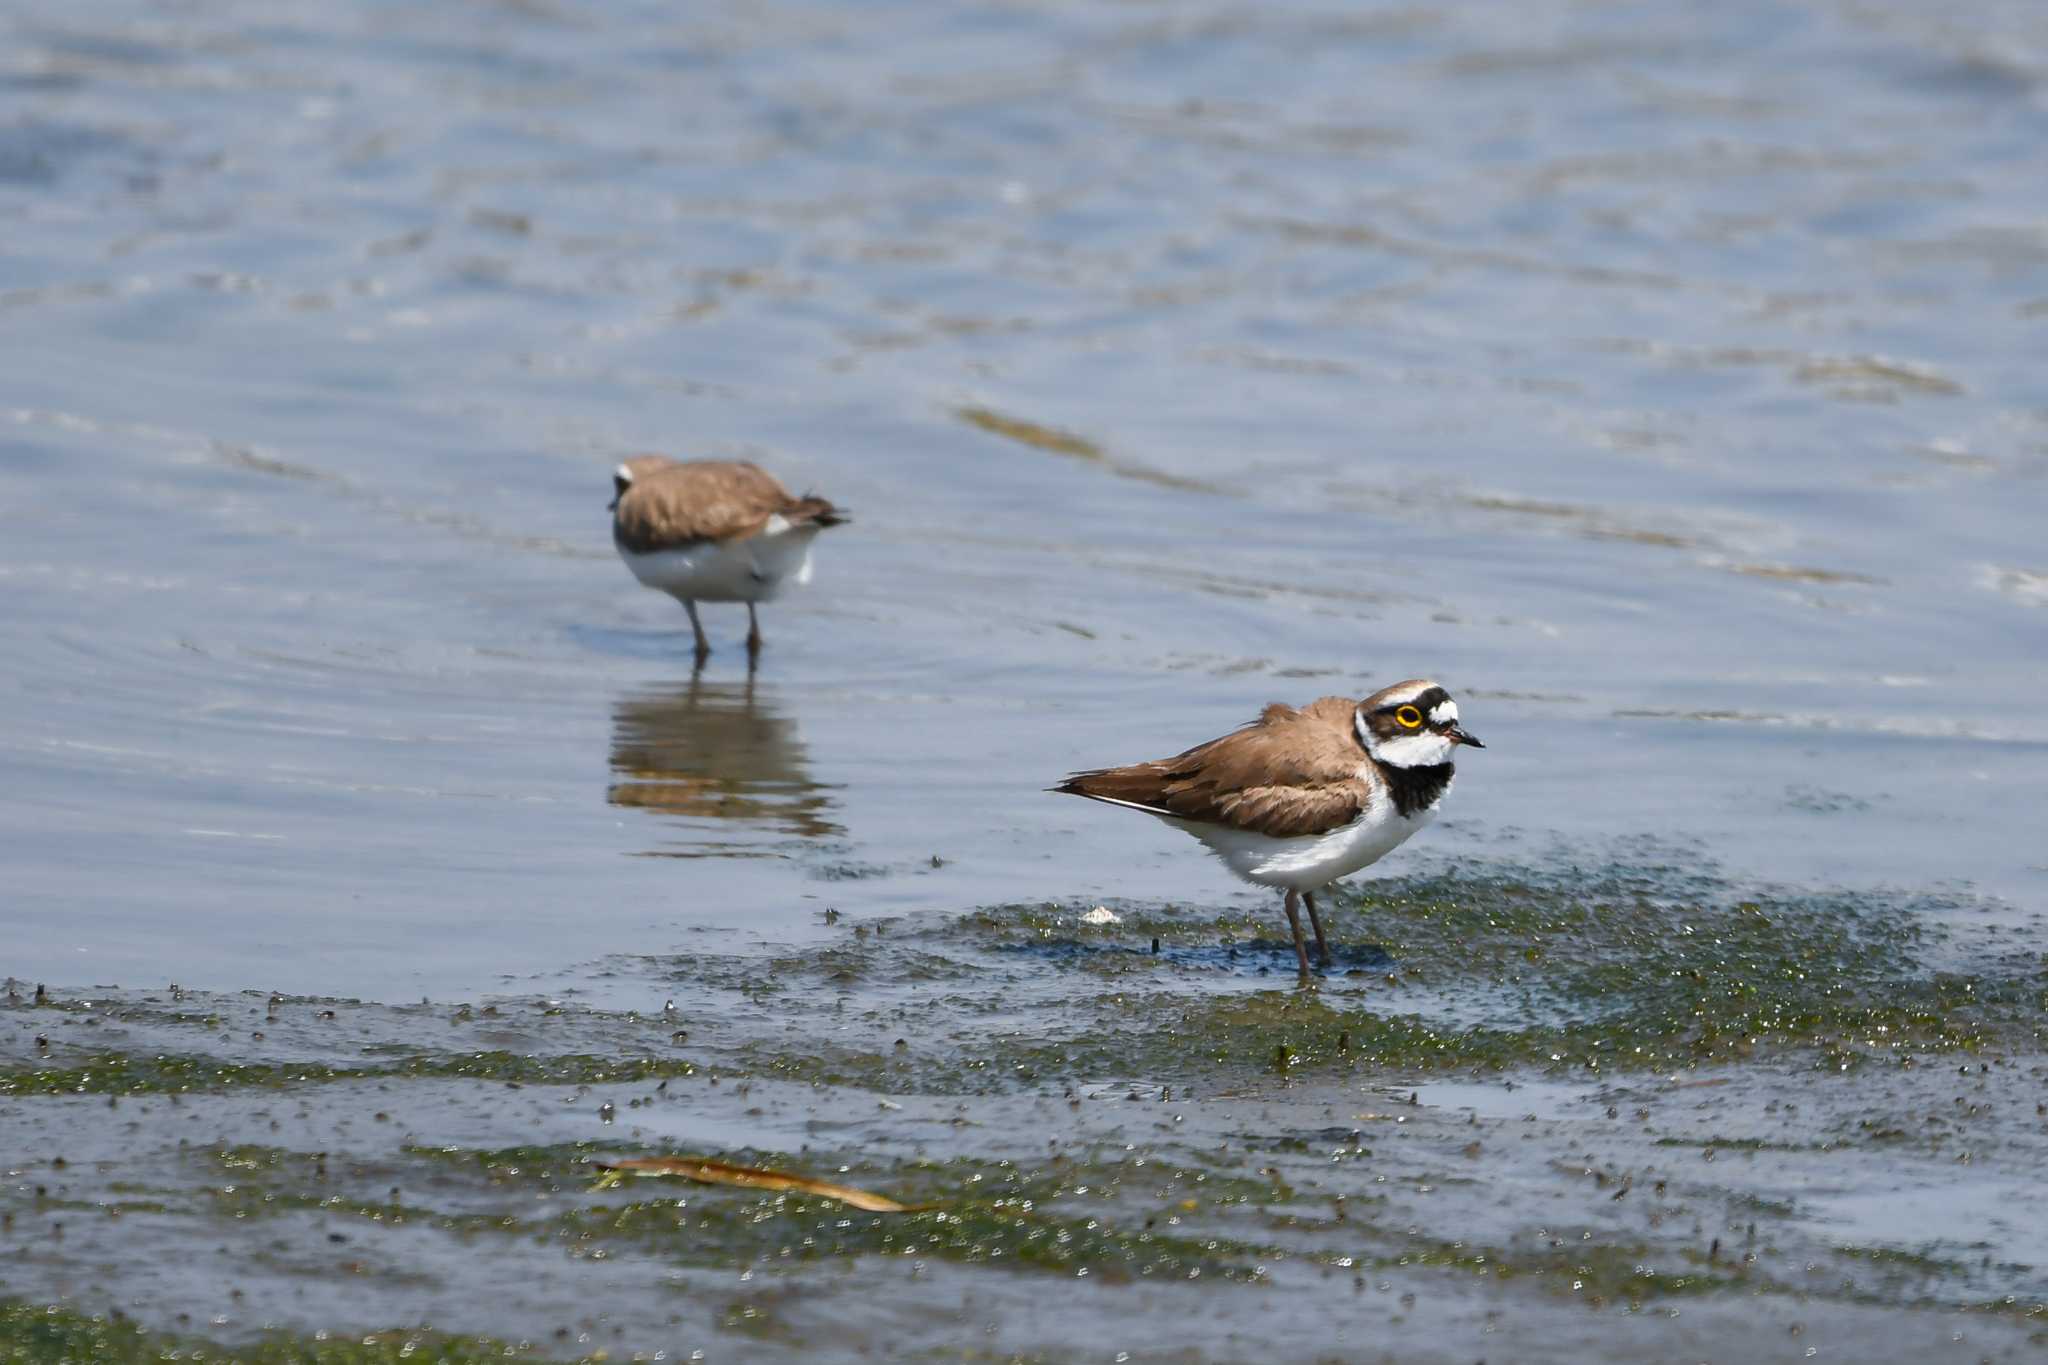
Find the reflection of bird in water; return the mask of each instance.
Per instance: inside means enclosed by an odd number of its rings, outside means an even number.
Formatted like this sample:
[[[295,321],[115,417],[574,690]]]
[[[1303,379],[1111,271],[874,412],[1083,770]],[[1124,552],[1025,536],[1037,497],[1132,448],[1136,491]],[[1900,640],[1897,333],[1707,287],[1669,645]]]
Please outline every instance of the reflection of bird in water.
[[[809,778],[806,750],[793,722],[756,694],[753,685],[693,682],[683,687],[624,697],[615,703],[611,763],[615,777],[607,798],[615,806],[643,808],[683,817],[732,821],[801,837],[836,836],[844,831],[824,817],[832,805],[823,788]]]

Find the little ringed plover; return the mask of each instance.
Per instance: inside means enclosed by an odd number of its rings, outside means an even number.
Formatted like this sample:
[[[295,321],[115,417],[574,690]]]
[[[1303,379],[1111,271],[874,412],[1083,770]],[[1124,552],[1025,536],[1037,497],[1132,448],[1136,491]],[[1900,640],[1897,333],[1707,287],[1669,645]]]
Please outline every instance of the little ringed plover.
[[[762,642],[754,604],[775,598],[785,582],[807,583],[811,575],[811,543],[820,530],[843,523],[845,515],[822,497],[791,495],[778,480],[750,462],[678,461],[654,454],[625,460],[614,472],[613,540],[620,557],[643,586],[670,593],[685,605],[693,628],[697,664],[701,666],[711,650],[696,609],[697,601],[741,601],[749,606],[749,659],[758,655]]]
[[[1312,894],[1379,860],[1431,821],[1454,780],[1452,755],[1459,746],[1485,747],[1461,727],[1457,703],[1434,681],[1400,681],[1361,700],[1326,696],[1298,709],[1274,702],[1252,724],[1170,758],[1076,773],[1053,790],[1146,812],[1198,838],[1240,878],[1282,891],[1302,977],[1311,970],[1296,903],[1306,902],[1322,964],[1333,961]]]

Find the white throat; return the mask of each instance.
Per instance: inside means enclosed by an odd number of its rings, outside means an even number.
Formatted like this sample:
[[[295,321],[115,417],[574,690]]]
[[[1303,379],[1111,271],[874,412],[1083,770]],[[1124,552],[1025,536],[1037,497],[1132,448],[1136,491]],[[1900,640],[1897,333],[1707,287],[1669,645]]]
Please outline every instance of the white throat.
[[[1437,766],[1451,761],[1457,743],[1445,736],[1425,730],[1381,740],[1361,723],[1357,727],[1361,741],[1369,754],[1380,763],[1393,768],[1413,768]]]

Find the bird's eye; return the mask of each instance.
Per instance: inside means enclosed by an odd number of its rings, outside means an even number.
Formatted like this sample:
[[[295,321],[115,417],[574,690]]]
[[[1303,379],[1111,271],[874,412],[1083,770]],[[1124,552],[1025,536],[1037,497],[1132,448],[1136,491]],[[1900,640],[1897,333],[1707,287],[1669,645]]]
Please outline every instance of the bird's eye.
[[[1400,725],[1410,729],[1419,728],[1422,723],[1422,717],[1420,711],[1412,705],[1405,705],[1398,708],[1395,713],[1395,718]]]

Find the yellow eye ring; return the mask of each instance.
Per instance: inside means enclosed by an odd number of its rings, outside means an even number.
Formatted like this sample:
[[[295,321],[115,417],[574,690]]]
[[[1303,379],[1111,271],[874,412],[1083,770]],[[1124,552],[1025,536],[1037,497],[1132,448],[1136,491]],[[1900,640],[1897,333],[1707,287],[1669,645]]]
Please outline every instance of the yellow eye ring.
[[[1395,718],[1399,724],[1406,728],[1412,729],[1419,728],[1422,723],[1422,716],[1419,710],[1411,705],[1403,705],[1395,711]]]

